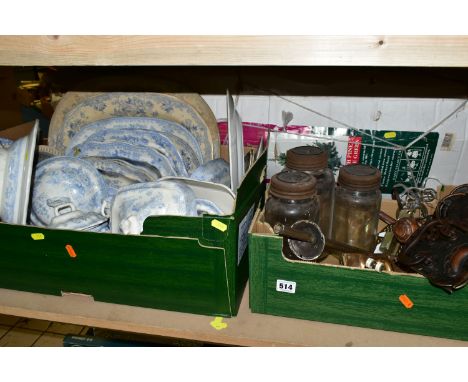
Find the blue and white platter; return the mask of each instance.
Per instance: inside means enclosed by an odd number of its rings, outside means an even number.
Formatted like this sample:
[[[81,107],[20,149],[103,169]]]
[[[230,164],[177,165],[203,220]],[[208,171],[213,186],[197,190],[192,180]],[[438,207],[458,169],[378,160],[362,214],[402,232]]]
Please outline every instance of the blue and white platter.
[[[145,130],[119,129],[113,129],[111,130],[106,130],[94,133],[87,139],[85,143],[91,142],[95,142],[111,144],[118,142],[122,142],[136,146],[154,150],[158,153],[164,155],[169,160],[177,175],[182,176],[187,176],[188,174],[182,159],[174,144],[165,136],[157,132]]]
[[[163,155],[151,149],[144,147],[131,145],[131,144],[120,142],[105,143],[93,142],[85,142],[85,143],[75,146],[73,156],[81,158],[90,157],[113,158],[121,159],[129,161],[135,164],[144,164],[153,168],[162,176],[176,176],[177,174],[168,159]]]
[[[71,138],[65,153],[72,156],[74,147],[87,141],[90,136],[104,131],[123,130],[146,131],[151,131],[159,133],[167,137],[173,143],[183,160],[186,170],[190,175],[200,164],[204,163],[203,156],[199,144],[193,135],[186,129],[177,123],[157,118],[131,117],[115,117],[96,121],[84,126]]]
[[[200,147],[204,162],[219,157],[219,152],[215,152],[215,146],[219,147],[219,135],[215,138],[207,125],[193,107],[175,97],[157,93],[107,93],[87,98],[78,104],[65,115],[63,126],[55,140],[55,144],[58,149],[65,149],[69,146],[71,138],[80,131],[82,127],[96,121],[112,117],[145,117],[158,118],[178,123],[190,132],[196,139]]]

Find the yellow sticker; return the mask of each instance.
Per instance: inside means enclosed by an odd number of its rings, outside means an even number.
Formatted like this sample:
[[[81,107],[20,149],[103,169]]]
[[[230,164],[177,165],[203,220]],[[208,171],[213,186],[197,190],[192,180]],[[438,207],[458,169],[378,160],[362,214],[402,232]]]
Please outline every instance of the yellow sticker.
[[[211,222],[211,226],[221,231],[221,232],[225,232],[227,229],[227,225],[216,219],[213,219]]]
[[[217,330],[221,330],[227,328],[228,324],[224,322],[222,317],[215,317],[215,319],[214,320],[210,322],[210,324],[213,328]]]
[[[387,132],[384,134],[384,138],[395,138],[396,136],[396,132]]]
[[[32,233],[31,236],[32,239],[35,240],[44,240],[45,238],[44,234],[40,233]]]

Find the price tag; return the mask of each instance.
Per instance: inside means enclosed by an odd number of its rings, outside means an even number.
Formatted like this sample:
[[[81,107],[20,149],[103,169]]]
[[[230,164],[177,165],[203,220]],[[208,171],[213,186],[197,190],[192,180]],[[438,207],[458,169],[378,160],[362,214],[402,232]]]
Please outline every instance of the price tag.
[[[279,292],[291,293],[294,294],[296,289],[296,282],[292,281],[281,280],[277,280],[276,286],[276,290]]]

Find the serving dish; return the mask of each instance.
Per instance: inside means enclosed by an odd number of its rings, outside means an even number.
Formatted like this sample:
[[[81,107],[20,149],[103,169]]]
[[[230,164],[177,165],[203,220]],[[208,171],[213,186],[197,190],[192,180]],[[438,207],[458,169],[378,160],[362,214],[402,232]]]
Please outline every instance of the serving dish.
[[[86,142],[92,142],[107,143],[111,144],[115,142],[123,142],[127,144],[154,150],[163,155],[168,159],[176,173],[176,175],[183,176],[187,176],[188,174],[181,156],[174,145],[167,137],[160,133],[146,130],[130,129],[108,129],[93,134],[87,138]]]
[[[196,216],[195,201],[195,195],[191,189],[183,184],[178,184],[174,182],[150,182],[124,187],[118,191],[113,201],[111,208],[111,229],[112,233],[134,234],[140,234],[143,230],[143,224],[145,219],[149,216],[165,215],[182,216]]]
[[[64,94],[58,103],[52,116],[49,128],[48,138],[49,146],[57,148],[57,139],[63,126],[64,119],[67,113],[86,98],[89,98],[104,94],[101,92],[79,92],[71,91]],[[211,109],[204,99],[198,93],[165,93],[166,95],[175,97],[193,107],[200,116],[206,123],[213,141],[214,158],[219,157],[219,141],[220,143],[219,132],[217,121]]]
[[[110,203],[108,189],[102,177],[92,164],[82,159],[62,156],[47,159],[41,162],[37,166],[33,186],[31,220],[35,225],[44,226],[50,225],[54,217],[72,210],[73,208],[85,212],[93,212],[105,215],[105,211],[106,205]]]
[[[167,158],[154,150],[144,147],[131,145],[131,144],[120,142],[103,143],[95,142],[86,142],[76,146],[74,148],[73,156],[81,158],[90,157],[113,158],[126,160],[136,165],[150,166],[155,172],[160,174],[160,176],[176,176],[177,174]]]
[[[65,148],[69,146],[70,139],[84,126],[92,122],[112,117],[148,117],[164,119],[178,123],[191,132],[199,144],[203,156],[203,160],[207,161],[215,158],[213,139],[207,125],[194,108],[182,101],[169,95],[154,93],[106,93],[94,97],[86,98],[66,114],[63,125],[55,142],[58,148]]]
[[[160,133],[166,136],[175,146],[183,160],[187,171],[190,175],[203,161],[203,156],[199,144],[193,135],[186,129],[182,126],[176,123],[158,118],[132,117],[113,117],[93,122],[85,126],[70,139],[69,145],[65,151],[66,155],[72,155],[75,146],[85,142],[90,136],[98,132],[114,130],[130,130],[152,131]]]
[[[32,172],[37,137],[39,130],[39,123],[37,119],[29,134],[10,142],[4,140],[3,145],[0,146],[0,219],[4,222],[14,224],[26,224],[29,202]]]

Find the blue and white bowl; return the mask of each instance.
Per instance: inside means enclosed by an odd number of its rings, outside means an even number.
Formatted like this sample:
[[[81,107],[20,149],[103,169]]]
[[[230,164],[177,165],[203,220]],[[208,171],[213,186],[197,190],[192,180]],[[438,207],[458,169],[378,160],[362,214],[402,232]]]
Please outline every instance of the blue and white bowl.
[[[37,165],[33,188],[32,202],[31,221],[35,224],[41,226],[49,226],[54,218],[57,214],[56,210],[60,204],[56,201],[67,199],[77,210],[85,212],[93,212],[104,215],[105,207],[110,204],[110,197],[108,189],[102,177],[92,164],[82,159],[69,157],[55,157],[42,161]]]
[[[207,182],[211,182],[225,185],[225,186],[229,187],[231,183],[230,174],[230,167],[228,162],[221,158],[220,158],[209,161],[200,166],[191,174],[190,178],[193,179]]]

